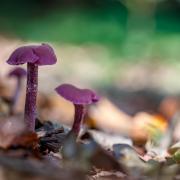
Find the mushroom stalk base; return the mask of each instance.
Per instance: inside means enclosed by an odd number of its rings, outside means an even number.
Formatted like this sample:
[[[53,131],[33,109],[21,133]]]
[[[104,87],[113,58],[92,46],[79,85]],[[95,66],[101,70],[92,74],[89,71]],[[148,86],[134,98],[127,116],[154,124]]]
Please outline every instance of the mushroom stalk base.
[[[74,122],[72,128],[72,130],[71,131],[75,133],[75,135],[79,136],[78,135],[81,127],[81,124],[85,114],[85,106],[83,105],[79,105],[75,104],[74,107],[75,105],[75,109]]]
[[[25,114],[24,116],[25,124],[27,128],[27,130],[31,131],[35,131],[35,121],[37,113],[36,100],[37,96],[38,80],[38,65],[32,63],[28,63],[27,66],[27,83],[26,92],[25,109]]]

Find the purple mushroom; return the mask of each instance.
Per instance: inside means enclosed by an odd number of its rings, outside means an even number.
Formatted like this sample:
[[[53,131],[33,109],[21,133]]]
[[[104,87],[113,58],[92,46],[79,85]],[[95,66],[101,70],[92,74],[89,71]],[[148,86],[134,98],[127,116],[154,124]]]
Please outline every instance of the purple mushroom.
[[[10,109],[10,113],[11,115],[14,114],[14,110],[16,105],[19,98],[20,92],[22,85],[22,80],[27,74],[27,72],[22,68],[19,67],[15,68],[11,71],[8,73],[8,77],[13,77],[17,79],[17,83],[15,91],[13,96],[11,100]]]
[[[92,104],[93,103],[98,102],[99,98],[94,91],[87,89],[80,89],[72,85],[68,84],[64,84],[59,86],[55,89],[56,92],[67,100],[72,102],[74,105],[75,109],[74,122],[71,131],[75,133],[76,136],[78,136],[80,129],[82,120],[83,120],[85,113],[86,109],[86,105]]]
[[[38,66],[55,64],[57,60],[56,56],[52,47],[46,44],[41,44],[43,45],[22,46],[24,47],[17,48],[11,55],[7,61],[8,64],[13,65],[18,65],[27,63],[27,82],[26,95],[25,108],[25,112],[24,116],[25,122],[29,131],[34,131],[35,129],[35,120],[37,111],[36,102],[37,93],[38,85]]]

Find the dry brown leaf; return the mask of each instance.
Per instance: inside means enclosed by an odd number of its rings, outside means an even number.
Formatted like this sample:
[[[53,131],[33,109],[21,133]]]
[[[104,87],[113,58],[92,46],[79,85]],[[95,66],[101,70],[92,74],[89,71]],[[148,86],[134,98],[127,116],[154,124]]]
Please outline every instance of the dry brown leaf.
[[[73,104],[69,102],[57,95],[50,95],[40,94],[38,102],[38,105],[40,112],[41,119],[45,120],[49,120],[58,121],[67,125],[72,124],[72,122],[74,114],[74,109]]]
[[[122,111],[113,104],[110,100],[103,98],[102,98],[100,102],[97,105],[97,106],[90,108],[88,115],[91,120],[93,124],[93,125],[102,130],[104,130],[110,132],[116,133],[129,134],[129,132],[131,128],[131,117]],[[89,121],[87,118],[87,122]]]
[[[11,117],[4,119],[6,118],[0,120],[0,147],[3,148],[8,148],[11,144],[13,141],[13,140],[15,137],[23,132],[25,128],[24,124],[20,117]]]
[[[162,114],[168,119],[172,119],[172,118],[177,111],[179,111],[180,107],[180,101],[179,97],[166,97],[161,103],[159,109]]]
[[[139,112],[141,113],[137,113],[133,119],[132,123],[131,135],[130,133],[132,140],[133,140],[135,144],[140,145],[144,145],[148,139],[149,138],[152,136],[155,131],[159,131],[163,133],[166,131],[168,125],[166,120],[160,116],[156,115],[151,115],[147,113],[143,112]]]
[[[14,138],[12,143],[11,146],[13,146],[17,147],[18,146],[26,148],[30,148],[35,149],[33,148],[37,147],[39,139],[38,141],[38,137],[36,133],[32,132],[26,132],[24,133],[23,133],[15,137]]]
[[[102,171],[102,170],[98,172],[94,175],[89,178],[93,180],[99,179],[97,180],[104,180],[102,179],[107,180],[113,180],[111,179],[115,180],[118,179],[116,180],[120,180],[124,179],[124,180],[126,179],[126,175],[121,172],[115,171]]]

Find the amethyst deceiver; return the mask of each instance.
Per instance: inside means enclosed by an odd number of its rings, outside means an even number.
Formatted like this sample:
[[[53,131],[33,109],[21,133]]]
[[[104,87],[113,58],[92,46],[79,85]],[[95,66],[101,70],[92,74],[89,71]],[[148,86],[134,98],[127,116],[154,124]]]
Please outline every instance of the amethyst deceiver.
[[[72,85],[68,84],[63,84],[59,86],[55,89],[56,92],[67,100],[72,102],[74,104],[75,108],[74,122],[71,131],[75,133],[78,136],[80,129],[82,120],[83,120],[85,113],[86,109],[86,105],[92,104],[93,103],[98,102],[99,98],[94,91],[87,89],[80,89]]]
[[[26,93],[25,110],[24,119],[28,130],[33,131],[35,130],[35,120],[37,111],[36,102],[38,83],[38,66],[55,64],[57,60],[56,56],[52,47],[47,44],[43,44],[41,45],[23,46],[19,48],[16,49],[11,55],[7,61],[8,64],[13,65],[18,65],[27,63],[27,84]]]
[[[14,114],[14,110],[16,105],[19,98],[20,92],[22,85],[22,80],[27,74],[26,70],[22,69],[24,68],[18,67],[16,68],[15,68],[11,71],[8,73],[8,77],[13,77],[17,79],[17,83],[16,88],[11,100],[10,109],[10,113],[11,115]]]

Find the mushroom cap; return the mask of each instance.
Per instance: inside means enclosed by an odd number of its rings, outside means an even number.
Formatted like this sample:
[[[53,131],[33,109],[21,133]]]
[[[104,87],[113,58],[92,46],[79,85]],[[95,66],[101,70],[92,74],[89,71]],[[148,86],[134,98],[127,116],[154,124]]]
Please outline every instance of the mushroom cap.
[[[20,78],[26,76],[27,74],[26,70],[22,69],[24,68],[18,67],[16,68],[15,68],[11,71],[8,73],[8,77],[16,77]]]
[[[13,65],[18,65],[26,63],[33,63],[39,65],[51,65],[56,63],[57,61],[57,60],[56,56],[52,47],[47,44],[41,44],[43,45],[39,45],[23,46],[18,48],[12,53],[7,61],[8,64]]]
[[[75,104],[82,105],[91,104],[97,102],[98,102],[99,98],[95,92],[91,90],[87,89],[80,89],[70,84],[63,84],[59,86],[55,89],[56,92],[67,100],[70,101]]]

